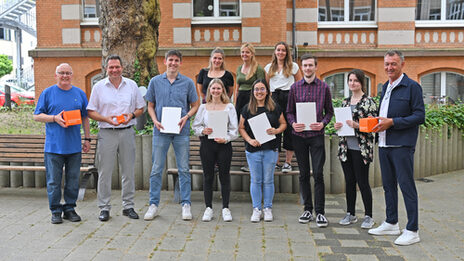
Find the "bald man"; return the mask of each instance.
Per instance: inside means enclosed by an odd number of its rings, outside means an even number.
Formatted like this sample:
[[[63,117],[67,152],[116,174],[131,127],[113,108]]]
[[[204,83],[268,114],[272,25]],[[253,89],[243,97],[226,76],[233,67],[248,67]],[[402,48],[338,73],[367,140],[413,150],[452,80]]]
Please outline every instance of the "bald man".
[[[81,217],[75,212],[76,203],[79,187],[79,181],[81,158],[81,151],[88,152],[90,148],[90,130],[86,107],[88,102],[86,95],[81,89],[71,85],[73,72],[69,64],[64,63],[57,66],[55,73],[56,84],[45,89],[40,96],[33,117],[34,121],[44,122],[46,125],[46,137],[44,151],[44,164],[46,168],[46,176],[49,205],[52,214],[51,221],[52,224],[59,224],[63,222],[62,218],[67,219],[72,222],[77,222],[81,221]],[[80,110],[85,138],[82,146],[80,129],[81,125],[66,126],[62,116],[63,111]],[[64,189],[63,194],[61,190],[63,167],[65,168],[65,176]],[[61,197],[62,193],[64,198],[64,204],[61,204]]]

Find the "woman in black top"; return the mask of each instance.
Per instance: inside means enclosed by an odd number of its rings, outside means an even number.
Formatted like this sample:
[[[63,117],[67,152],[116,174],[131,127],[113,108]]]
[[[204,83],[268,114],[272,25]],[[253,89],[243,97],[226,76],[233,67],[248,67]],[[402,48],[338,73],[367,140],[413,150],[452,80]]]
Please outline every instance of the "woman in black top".
[[[205,103],[205,98],[208,87],[211,80],[215,78],[219,78],[224,84],[226,88],[229,99],[233,93],[234,81],[233,75],[229,71],[225,70],[225,56],[224,52],[221,48],[217,47],[211,52],[211,54],[208,67],[201,69],[198,75],[197,82],[197,91],[201,97],[202,103]]]
[[[251,222],[260,222],[263,212],[265,221],[273,221],[272,210],[272,203],[274,192],[274,173],[278,150],[277,152],[278,145],[277,138],[260,145],[256,139],[247,120],[265,112],[272,128],[266,130],[267,134],[274,135],[281,133],[286,129],[286,122],[282,112],[279,106],[272,101],[270,89],[265,79],[258,79],[252,85],[252,90],[248,106],[244,106],[241,112],[239,127],[239,131],[241,135],[246,142],[246,156],[250,171],[250,191],[253,207],[253,213],[251,217]]]

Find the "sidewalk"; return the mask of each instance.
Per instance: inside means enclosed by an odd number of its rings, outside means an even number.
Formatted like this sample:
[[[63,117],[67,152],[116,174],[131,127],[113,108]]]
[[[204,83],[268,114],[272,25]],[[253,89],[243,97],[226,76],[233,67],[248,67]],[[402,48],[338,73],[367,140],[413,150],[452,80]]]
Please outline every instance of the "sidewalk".
[[[111,218],[108,222],[100,222],[97,218],[99,211],[96,205],[96,191],[87,190],[85,201],[79,202],[76,211],[83,217],[83,222],[73,223],[66,221],[59,225],[51,225],[45,189],[0,188],[0,260],[161,260],[368,260],[464,260],[464,170],[428,178],[434,182],[417,181],[419,196],[421,242],[411,246],[397,246],[393,244],[395,236],[372,236],[359,227],[361,222],[345,227],[337,223],[345,213],[345,194],[326,196],[326,215],[330,223],[327,228],[317,228],[314,222],[299,225],[298,218],[303,209],[298,205],[299,197],[294,194],[276,194],[273,209],[275,222],[250,223],[249,219],[251,214],[251,202],[248,193],[232,192],[230,208],[234,219],[231,223],[224,223],[219,215],[221,211],[219,193],[215,193],[214,209],[215,213],[213,221],[208,223],[200,221],[204,208],[202,192],[192,192],[192,205],[193,221],[181,221],[181,207],[173,203],[172,191],[162,191],[161,214],[152,221],[132,220],[122,216],[120,191],[113,191]],[[378,188],[373,190],[374,204],[374,218],[378,225],[385,218],[383,190]],[[142,219],[147,207],[148,191],[138,191],[136,195],[136,210]],[[406,222],[404,206],[400,196],[400,227],[404,228]],[[357,216],[360,221],[363,216],[362,200],[358,192]]]

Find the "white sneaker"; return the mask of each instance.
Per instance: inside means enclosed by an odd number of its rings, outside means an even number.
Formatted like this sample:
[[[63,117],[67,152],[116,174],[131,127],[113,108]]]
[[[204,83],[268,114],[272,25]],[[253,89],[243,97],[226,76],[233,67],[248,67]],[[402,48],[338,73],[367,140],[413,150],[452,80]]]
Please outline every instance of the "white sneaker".
[[[191,220],[192,218],[192,216],[190,208],[191,207],[190,204],[184,204],[182,207],[182,219],[185,220]]]
[[[390,224],[384,221],[381,225],[376,228],[370,229],[368,231],[369,234],[376,235],[399,235],[400,233],[399,227],[398,223],[394,224]]]
[[[213,217],[213,212],[212,208],[208,207],[205,210],[204,214],[202,218],[202,221],[207,222],[211,221]]]
[[[151,204],[148,209],[145,215],[144,216],[144,220],[153,220],[154,218],[157,214],[158,208],[155,204]]]
[[[262,212],[262,211],[257,208],[253,208],[253,212],[250,221],[256,223],[254,222],[259,222],[261,220]]]
[[[231,212],[228,208],[223,208],[222,210],[222,214],[223,220],[224,222],[228,222],[232,221],[232,217]]]
[[[273,221],[273,217],[272,210],[271,208],[265,208],[263,209],[264,217],[264,221],[269,222]]]
[[[416,232],[410,231],[406,229],[404,229],[402,234],[394,241],[395,244],[404,246],[409,245],[420,242],[418,231]]]

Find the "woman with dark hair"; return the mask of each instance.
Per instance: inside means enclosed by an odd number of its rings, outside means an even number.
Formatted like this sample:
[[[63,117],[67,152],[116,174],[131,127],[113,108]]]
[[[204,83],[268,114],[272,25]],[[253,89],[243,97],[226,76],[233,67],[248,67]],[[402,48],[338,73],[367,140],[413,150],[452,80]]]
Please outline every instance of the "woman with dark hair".
[[[363,200],[365,211],[365,217],[361,227],[367,229],[372,227],[375,223],[372,217],[372,194],[369,182],[369,165],[373,158],[374,135],[370,133],[359,132],[359,119],[369,117],[377,117],[377,105],[374,100],[366,95],[365,77],[363,72],[357,68],[348,73],[348,84],[351,91],[351,96],[345,99],[342,103],[342,107],[351,107],[353,120],[347,120],[346,124],[354,129],[356,136],[346,136],[340,137],[338,155],[341,162],[345,178],[347,209],[347,213],[344,218],[339,221],[340,225],[349,225],[357,222],[357,218],[355,214],[356,190],[356,184],[358,184]],[[333,126],[338,130],[345,124],[337,121]]]
[[[289,46],[284,42],[278,42],[275,47],[272,57],[272,61],[264,67],[266,74],[266,79],[269,84],[273,99],[280,107],[284,113],[284,117],[286,117],[285,111],[287,107],[289,89],[293,83],[302,79],[302,75],[297,63],[293,63]],[[292,129],[289,124],[283,135],[283,147],[286,151],[286,156],[284,164],[282,166],[282,172],[286,173],[287,172],[292,171],[291,162],[294,152],[292,142]],[[279,145],[279,151],[281,151],[281,145],[282,135],[278,135],[277,137]],[[277,166],[279,166],[279,159],[277,159]]]
[[[206,102],[205,98],[209,84],[214,78],[218,78],[222,81],[226,88],[226,93],[230,98],[233,92],[234,82],[233,75],[225,69],[225,56],[224,52],[220,47],[216,47],[211,53],[208,67],[201,69],[198,75],[197,80],[197,91],[200,96],[203,104]]]
[[[204,195],[206,208],[202,220],[206,222],[211,221],[213,217],[212,201],[213,191],[214,169],[217,163],[219,171],[219,178],[221,183],[222,203],[222,215],[224,222],[232,221],[231,211],[229,209],[230,185],[230,168],[232,156],[232,147],[230,142],[238,137],[237,128],[237,117],[235,109],[231,103],[227,94],[226,88],[221,80],[217,78],[211,81],[207,90],[206,97],[206,104],[200,106],[193,123],[192,128],[195,134],[200,137],[201,144],[200,147],[200,156],[204,173],[203,184]],[[208,125],[208,112],[213,111],[226,111],[228,116],[227,134],[225,138],[219,138],[209,139],[208,136],[214,131]]]
[[[278,143],[276,138],[261,145],[256,139],[247,120],[260,114],[265,113],[272,127],[266,130],[267,134],[274,135],[282,133],[285,129],[287,125],[280,107],[272,100],[269,87],[265,79],[258,79],[252,85],[252,91],[248,105],[242,108],[239,126],[239,132],[245,141],[246,149],[246,156],[250,171],[250,191],[253,207],[253,212],[251,218],[251,222],[259,222],[264,212],[264,221],[273,221],[272,208],[272,202],[274,194],[274,175],[275,167],[278,151]]]

